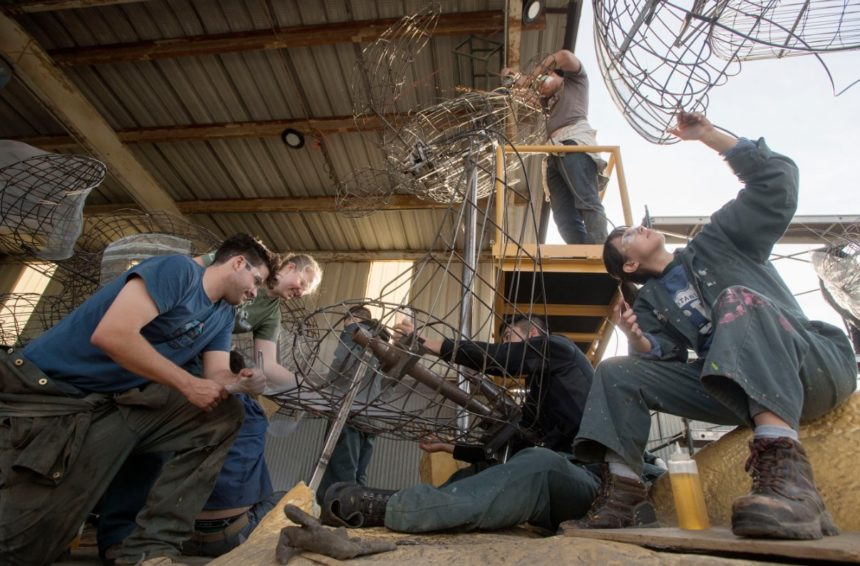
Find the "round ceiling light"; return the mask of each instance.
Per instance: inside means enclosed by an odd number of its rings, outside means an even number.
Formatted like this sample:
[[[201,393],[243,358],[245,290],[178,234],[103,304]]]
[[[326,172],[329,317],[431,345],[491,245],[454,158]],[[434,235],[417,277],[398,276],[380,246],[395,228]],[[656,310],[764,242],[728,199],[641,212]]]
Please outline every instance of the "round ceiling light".
[[[281,137],[284,143],[289,147],[293,149],[299,149],[303,147],[305,143],[304,133],[292,128],[287,128],[282,132]]]

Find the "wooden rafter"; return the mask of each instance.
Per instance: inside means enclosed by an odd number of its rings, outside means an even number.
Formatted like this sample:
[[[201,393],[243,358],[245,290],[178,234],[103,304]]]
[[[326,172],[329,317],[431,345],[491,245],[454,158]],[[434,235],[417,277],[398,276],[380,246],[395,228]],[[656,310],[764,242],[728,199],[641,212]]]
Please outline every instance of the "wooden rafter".
[[[140,2],[146,0],[32,0],[11,4],[4,4],[0,10],[13,14],[20,13],[33,13],[95,7],[107,6]]]
[[[194,57],[233,52],[309,47],[342,43],[359,43],[375,41],[389,27],[398,22],[398,18],[287,27],[276,30],[261,30],[109,45],[54,50],[49,53],[60,66],[91,65],[182,57]],[[433,36],[490,35],[504,30],[504,12],[497,10],[441,14]],[[546,20],[540,20],[526,29],[544,29]]]
[[[105,162],[111,174],[140,206],[148,211],[163,211],[180,214],[170,197],[120,140],[104,118],[55,64],[34,38],[7,15],[0,13],[0,52],[13,64],[16,77],[24,83],[53,115],[98,158]]]
[[[359,127],[352,116],[337,116],[324,118],[239,122],[202,125],[158,127],[123,130],[115,132],[123,143],[165,143],[179,141],[279,137],[285,128],[292,128],[303,132],[307,135],[325,135],[382,129],[382,123],[378,117],[370,116],[364,119]],[[46,150],[69,149],[80,145],[72,136],[36,136],[17,139],[23,142]]]
[[[530,313],[542,316],[564,316],[605,317],[609,315],[610,310],[609,306],[603,305],[582,305],[558,304],[521,303],[504,306],[502,310],[502,314]]]
[[[178,210],[183,214],[265,213],[326,213],[337,212],[336,201],[331,197],[305,197],[303,198],[261,198],[239,199],[220,199],[181,201],[175,203]],[[423,200],[411,195],[392,195],[386,204],[380,205],[376,210],[403,210],[448,208],[449,204]],[[131,203],[87,205],[83,211],[87,214],[105,214],[136,207]]]

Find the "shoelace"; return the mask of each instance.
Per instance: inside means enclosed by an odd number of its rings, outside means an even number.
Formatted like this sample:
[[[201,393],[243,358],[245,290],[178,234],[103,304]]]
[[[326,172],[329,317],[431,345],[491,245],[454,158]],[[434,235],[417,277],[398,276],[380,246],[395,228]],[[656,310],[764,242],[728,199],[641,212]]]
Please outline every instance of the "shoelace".
[[[766,444],[753,442],[750,454],[745,465],[745,471],[751,472],[753,483],[753,491],[768,489],[777,490],[783,485],[784,479],[785,466],[781,465],[782,461],[778,454],[778,449],[789,449],[791,445],[790,441],[783,439],[777,439]]]

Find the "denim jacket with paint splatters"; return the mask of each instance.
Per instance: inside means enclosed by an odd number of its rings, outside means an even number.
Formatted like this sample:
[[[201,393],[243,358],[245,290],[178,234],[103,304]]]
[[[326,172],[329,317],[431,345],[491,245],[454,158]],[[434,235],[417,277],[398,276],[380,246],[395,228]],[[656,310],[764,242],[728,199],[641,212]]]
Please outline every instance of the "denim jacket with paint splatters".
[[[786,230],[796,210],[798,197],[798,169],[790,159],[770,150],[762,138],[755,142],[743,140],[727,154],[727,161],[744,186],[735,197],[711,216],[710,221],[684,248],[676,251],[709,316],[717,299],[729,286],[743,286],[767,297],[778,305],[803,318],[803,313],[791,292],[769,259],[773,247]],[[686,360],[688,347],[699,352],[703,338],[657,279],[651,279],[642,287],[634,304],[638,325],[656,347],[653,358]]]

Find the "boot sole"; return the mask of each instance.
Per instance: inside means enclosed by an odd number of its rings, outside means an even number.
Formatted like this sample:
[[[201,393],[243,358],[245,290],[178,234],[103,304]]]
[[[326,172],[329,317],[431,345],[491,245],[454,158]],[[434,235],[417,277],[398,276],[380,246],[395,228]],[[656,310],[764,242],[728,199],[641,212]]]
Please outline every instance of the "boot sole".
[[[833,536],[838,535],[838,530],[833,523],[829,513],[825,511],[815,520],[807,522],[779,522],[771,515],[745,512],[743,518],[732,517],[732,531],[735,535],[748,538],[764,538],[798,540],[817,540],[825,536]]]

